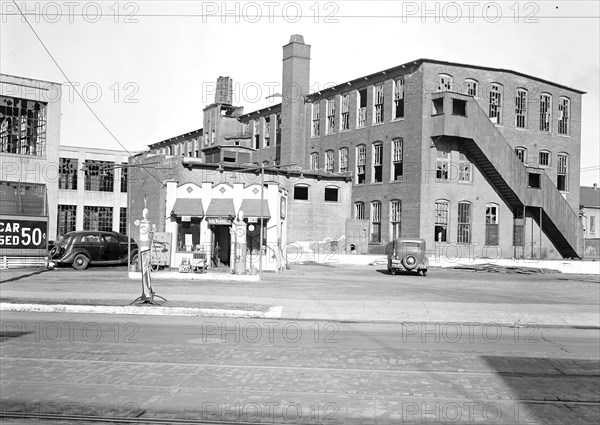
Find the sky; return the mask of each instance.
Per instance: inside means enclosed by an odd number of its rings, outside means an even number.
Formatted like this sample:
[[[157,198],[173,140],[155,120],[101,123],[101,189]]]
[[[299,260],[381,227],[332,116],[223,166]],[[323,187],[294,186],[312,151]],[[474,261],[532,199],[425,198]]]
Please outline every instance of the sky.
[[[2,0],[0,22],[0,72],[63,84],[61,128],[61,144],[133,151],[143,150],[150,144],[202,127],[202,109],[212,101],[217,76],[230,76],[234,83],[234,103],[249,112],[281,101],[264,98],[281,91],[281,68],[282,46],[288,43],[292,34],[301,34],[311,47],[311,87],[313,91],[421,58],[509,69],[531,75],[583,91],[581,184],[589,186],[600,181],[600,52],[600,1],[426,1],[127,1],[91,1],[15,2],[30,22],[25,21],[13,1]],[[72,83],[100,120],[95,117],[68,82]]]

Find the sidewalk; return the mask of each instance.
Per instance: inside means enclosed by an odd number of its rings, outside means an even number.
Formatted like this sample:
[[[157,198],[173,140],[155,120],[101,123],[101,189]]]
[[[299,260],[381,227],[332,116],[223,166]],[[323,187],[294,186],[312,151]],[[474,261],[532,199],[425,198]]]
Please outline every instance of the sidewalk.
[[[405,296],[405,291],[439,291],[447,273],[454,274],[453,286],[462,285],[468,288],[494,290],[497,284],[485,282],[495,273],[443,271],[435,272],[434,277],[401,277],[397,280],[376,270],[386,267],[355,266],[349,273],[347,266],[318,265],[314,266],[295,266],[294,270],[286,275],[265,275],[262,282],[164,281],[155,282],[154,290],[169,300],[159,306],[152,305],[132,306],[128,305],[141,294],[141,281],[130,279],[125,271],[106,272],[98,269],[79,272],[64,270],[20,273],[25,277],[21,279],[18,271],[0,272],[0,310],[119,314],[168,315],[338,321],[425,323],[470,323],[516,326],[526,325],[600,328],[600,308],[595,299],[573,301],[567,296],[574,291],[582,291],[574,284],[555,280],[538,290],[547,292],[552,288],[561,288],[550,301],[534,302],[519,299],[519,292],[513,295],[514,301],[506,302],[506,297],[492,297],[500,302],[476,302],[470,299],[458,302],[452,292],[440,297]],[[358,277],[352,290],[344,289],[358,272],[370,276],[368,283]],[[586,291],[597,291],[597,283],[584,281]],[[465,279],[476,274],[477,278],[468,287]],[[511,276],[496,276],[496,282],[502,282]],[[523,284],[516,280],[512,286],[518,287]],[[319,274],[319,268],[328,272]],[[560,273],[545,278],[552,279]]]

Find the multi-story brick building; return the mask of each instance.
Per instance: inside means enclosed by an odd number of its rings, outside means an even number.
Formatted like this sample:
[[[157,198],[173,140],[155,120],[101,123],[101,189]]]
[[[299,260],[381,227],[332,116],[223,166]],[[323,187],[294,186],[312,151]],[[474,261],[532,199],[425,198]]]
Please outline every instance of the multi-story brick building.
[[[128,181],[127,183],[129,153],[125,151],[71,146],[61,146],[58,165],[59,171],[57,204],[57,238],[68,232],[78,230],[91,230],[114,231],[127,234],[127,201]]]
[[[45,264],[47,242],[56,232],[56,201],[58,190],[57,166],[59,151],[61,107],[61,84],[2,74],[0,78],[0,266],[31,265]]]
[[[448,257],[581,257],[583,250],[582,228],[578,219],[581,130],[581,91],[512,70],[421,59],[355,79],[315,93],[309,93],[310,48],[299,35],[294,35],[283,49],[283,103],[249,113],[231,105],[230,79],[219,79],[215,103],[204,109],[204,130],[150,146],[156,152],[175,142],[184,155],[198,157],[208,163],[227,162],[289,165],[334,176],[351,173],[353,181],[351,214],[346,233],[346,246],[361,245],[361,228],[367,232],[369,253],[382,253],[387,242],[398,236],[425,238],[431,250]]]

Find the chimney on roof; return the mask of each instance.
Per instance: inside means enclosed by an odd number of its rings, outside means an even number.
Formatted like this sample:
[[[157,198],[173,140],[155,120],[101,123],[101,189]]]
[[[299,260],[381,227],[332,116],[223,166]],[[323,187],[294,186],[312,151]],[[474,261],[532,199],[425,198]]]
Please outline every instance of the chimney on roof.
[[[593,183],[593,188],[594,190],[598,190],[597,183]]]
[[[219,76],[217,82],[215,97],[215,103],[219,104],[232,105],[232,78],[225,76]]]
[[[282,107],[281,111],[282,125],[281,137],[282,141],[280,162],[285,163],[296,161],[305,161],[304,120],[305,96],[309,94],[310,78],[310,54],[311,46],[304,43],[303,35],[291,35],[288,45],[283,46],[282,93]],[[305,166],[301,162],[299,166]]]

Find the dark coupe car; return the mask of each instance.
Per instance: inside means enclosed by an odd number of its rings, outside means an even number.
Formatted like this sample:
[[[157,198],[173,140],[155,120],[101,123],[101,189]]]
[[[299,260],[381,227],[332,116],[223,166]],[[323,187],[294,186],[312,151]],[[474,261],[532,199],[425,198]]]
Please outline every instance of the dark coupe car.
[[[84,270],[90,265],[119,265],[137,262],[138,249],[137,245],[133,239],[131,239],[131,250],[130,261],[128,261],[128,237],[116,232],[94,231],[76,231],[65,234],[52,248],[50,255],[51,261],[57,265],[69,265],[78,270]]]

